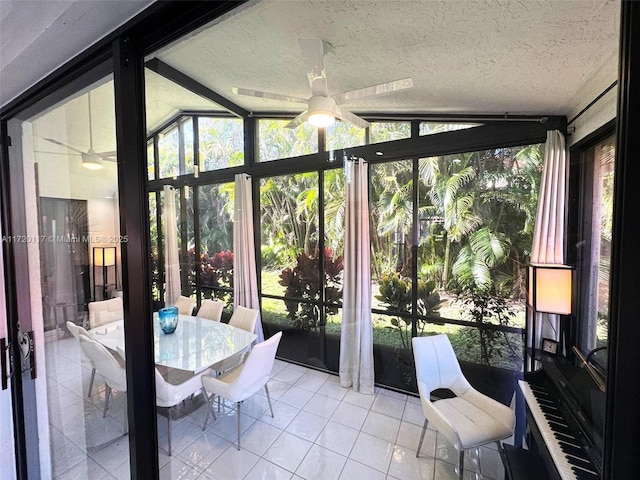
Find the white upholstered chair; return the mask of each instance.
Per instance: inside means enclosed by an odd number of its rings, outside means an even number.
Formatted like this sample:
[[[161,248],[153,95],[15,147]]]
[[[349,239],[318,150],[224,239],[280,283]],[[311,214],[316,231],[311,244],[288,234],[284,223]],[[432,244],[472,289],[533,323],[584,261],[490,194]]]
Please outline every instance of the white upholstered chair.
[[[204,431],[210,413],[216,418],[214,408],[214,401],[217,396],[228,400],[236,404],[237,428],[237,449],[240,450],[241,418],[241,403],[264,387],[266,393],[272,417],[274,416],[267,383],[269,380],[277,349],[283,332],[279,332],[267,340],[255,345],[242,364],[218,377],[203,375],[201,379],[208,402],[207,412],[203,427]]]
[[[85,335],[79,335],[80,347],[95,368],[98,373],[104,377],[106,386],[105,401],[103,413],[103,419],[107,411],[112,388],[122,392],[126,392],[126,372],[123,363],[119,362],[109,351],[105,346]]]
[[[196,303],[196,299],[187,297],[182,295],[181,294],[175,302],[173,306],[177,307],[180,315],[193,315],[193,311]]]
[[[229,321],[229,325],[242,329],[251,333],[254,333],[259,314],[258,310],[241,306],[237,306],[234,311]],[[250,347],[233,355],[222,362],[215,367],[217,372],[223,372],[232,368],[240,364]]]
[[[91,339],[90,334],[81,326],[77,325],[71,321],[67,321],[66,325],[68,329],[75,339],[79,341],[79,337],[82,335],[87,337]],[[95,377],[96,367],[94,363],[92,358],[87,357],[88,360],[92,367],[92,369],[87,396],[90,397],[91,395],[92,387]]]
[[[416,337],[412,339],[418,386],[425,420],[415,457],[419,456],[426,429],[429,421],[460,453],[459,460],[459,478],[463,479],[464,451],[495,441],[501,451],[500,441],[510,437],[513,433],[515,425],[515,414],[510,408],[475,390],[469,383],[464,376],[449,340],[445,334],[425,337]],[[454,393],[455,397],[431,401],[431,392],[437,389],[448,389]]]
[[[111,299],[102,301],[97,301],[88,303],[89,319],[89,328],[95,328],[124,318],[122,298],[116,297]]]
[[[157,368],[155,370],[156,392],[156,405],[167,409],[168,443],[168,455],[171,456],[172,414],[174,407],[187,398],[197,393],[202,390],[202,386],[201,375],[207,375],[208,371],[201,374],[194,374],[190,372],[175,369],[171,369],[163,376]]]
[[[223,311],[225,304],[224,302],[217,300],[205,299],[202,303],[195,316],[209,319],[215,321],[220,321],[222,316]]]

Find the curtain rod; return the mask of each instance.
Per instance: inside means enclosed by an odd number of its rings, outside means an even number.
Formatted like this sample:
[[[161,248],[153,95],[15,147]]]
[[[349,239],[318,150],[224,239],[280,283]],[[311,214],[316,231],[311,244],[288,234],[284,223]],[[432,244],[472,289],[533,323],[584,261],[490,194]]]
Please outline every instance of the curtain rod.
[[[608,87],[601,93],[597,96],[585,107],[579,112],[571,119],[567,122],[567,126],[571,124],[582,115],[598,101],[612,89],[617,85],[617,79]]]

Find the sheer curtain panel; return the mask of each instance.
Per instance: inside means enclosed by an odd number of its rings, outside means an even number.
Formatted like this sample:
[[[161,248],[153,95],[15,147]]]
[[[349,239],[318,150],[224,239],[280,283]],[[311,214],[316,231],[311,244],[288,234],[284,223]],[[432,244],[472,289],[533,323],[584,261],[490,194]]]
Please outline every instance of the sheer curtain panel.
[[[345,387],[351,387],[356,391],[366,394],[374,394],[373,336],[371,309],[370,239],[369,232],[368,179],[368,164],[362,159],[345,161],[346,190],[343,307],[340,348],[340,364],[339,369],[341,385]]]
[[[543,264],[560,265],[564,264],[565,240],[565,230],[567,179],[567,157],[565,139],[559,130],[547,131],[543,169],[538,201],[538,205],[532,249],[531,264]],[[542,338],[552,338],[558,341],[559,335],[558,316],[553,314],[535,314],[536,330],[535,346],[539,349]],[[529,330],[527,342],[530,348],[534,343]]]
[[[173,306],[175,302],[181,294],[180,267],[179,262],[177,220],[175,198],[175,188],[166,184],[164,187],[164,206],[163,211],[165,230],[165,306]]]
[[[234,270],[233,274],[234,290],[234,307],[241,306],[260,310],[257,282],[257,275],[255,257],[252,200],[252,189],[250,176],[238,173],[235,177],[235,193],[233,234]],[[254,332],[257,336],[256,342],[264,342],[264,335],[261,320],[259,317]]]

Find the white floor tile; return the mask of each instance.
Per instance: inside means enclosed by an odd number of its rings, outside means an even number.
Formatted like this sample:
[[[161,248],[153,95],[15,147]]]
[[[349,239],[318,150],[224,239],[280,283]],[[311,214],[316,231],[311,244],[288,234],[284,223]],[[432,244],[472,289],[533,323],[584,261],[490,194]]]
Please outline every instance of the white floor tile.
[[[418,446],[422,430],[422,427],[403,421],[401,423],[396,442],[397,445],[413,450],[415,452]],[[421,457],[423,455],[431,457],[435,457],[436,441],[436,432],[427,428],[423,441],[420,452]]]
[[[316,444],[320,445],[343,455],[349,455],[359,433],[357,430],[334,421],[329,421],[316,440]]]
[[[278,437],[282,432],[282,430],[261,421],[256,421],[248,428],[243,433],[241,439],[242,448],[245,448],[259,456],[262,456]]]
[[[261,458],[243,480],[288,480],[292,478],[292,473],[262,458]]]
[[[357,462],[352,459],[347,459],[339,480],[385,480],[386,477],[384,473],[361,463]]]
[[[343,400],[350,404],[356,405],[362,408],[370,409],[376,397],[373,395],[367,395],[359,393],[349,389]]]
[[[313,445],[296,471],[296,475],[309,480],[337,480],[341,473],[347,459],[348,458],[318,445]]]
[[[267,451],[263,457],[267,460],[291,472],[295,472],[302,461],[313,444],[310,442],[287,432],[283,432]]]
[[[398,419],[402,419],[406,402],[406,395],[402,398],[397,398],[393,396],[378,394],[375,399],[371,407],[372,411],[384,414]]]
[[[388,474],[394,477],[404,480],[432,480],[434,469],[434,459],[429,457],[424,457],[416,458],[415,451],[399,446],[395,446],[393,450],[389,467]]]
[[[231,442],[215,434],[209,429],[178,454],[180,458],[200,471],[204,470],[212,463],[228,448],[233,444]]]
[[[384,440],[365,433],[361,432],[358,437],[350,454],[349,458],[359,462],[370,466],[375,469],[386,473],[387,471],[393,450],[393,444]]]
[[[328,419],[331,417],[340,403],[340,401],[320,394],[315,394],[307,403],[302,410]]]
[[[242,480],[258,461],[261,458],[245,449],[237,450],[235,444],[223,452],[203,473],[203,477],[213,480]]]
[[[200,476],[200,472],[189,465],[177,456],[173,456],[171,460],[164,466],[160,470],[160,474],[159,476],[160,480],[190,480],[198,478]]]
[[[273,405],[274,416],[272,418],[270,411],[266,411],[260,418],[259,420],[280,429],[285,429],[290,422],[296,417],[300,410],[280,402],[274,402]]]
[[[299,409],[303,408],[306,403],[314,396],[314,392],[307,390],[302,389],[298,387],[293,386],[283,394],[279,399],[280,403],[281,402]]]
[[[350,390],[350,389],[342,387],[338,382],[331,381],[331,379],[329,379],[318,389],[317,393],[339,400],[343,400],[344,398]]]
[[[328,421],[327,419],[305,411],[300,411],[298,415],[292,420],[285,430],[285,431],[311,442],[314,442],[324,428]]]
[[[370,411],[361,429],[364,432],[392,443],[395,443],[400,425],[400,420],[372,411]]]
[[[311,372],[307,372],[294,383],[296,387],[315,392],[325,383],[326,379],[320,376],[315,375]]]
[[[342,424],[358,430],[360,430],[368,414],[369,410],[348,403],[342,402],[336,409],[331,419]]]

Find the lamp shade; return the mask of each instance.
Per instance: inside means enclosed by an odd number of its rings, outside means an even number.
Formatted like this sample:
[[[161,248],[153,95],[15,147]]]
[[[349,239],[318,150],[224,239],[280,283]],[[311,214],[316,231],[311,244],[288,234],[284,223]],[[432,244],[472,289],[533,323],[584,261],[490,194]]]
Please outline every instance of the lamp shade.
[[[111,266],[115,265],[116,247],[94,247],[94,262],[95,266]]]
[[[571,314],[572,308],[572,282],[573,270],[571,267],[563,265],[552,265],[538,264],[540,265],[529,265],[528,294],[528,302],[536,312],[566,315]]]

